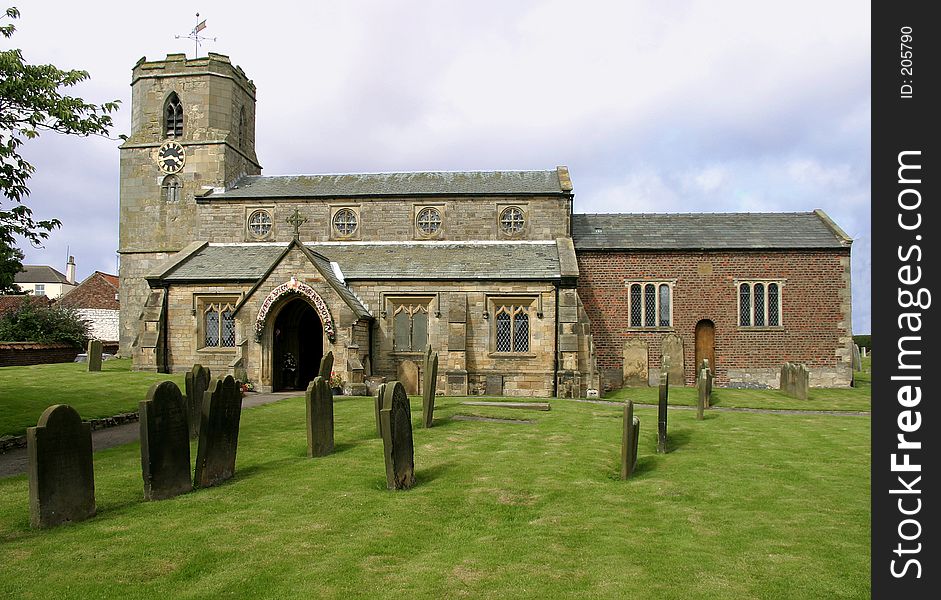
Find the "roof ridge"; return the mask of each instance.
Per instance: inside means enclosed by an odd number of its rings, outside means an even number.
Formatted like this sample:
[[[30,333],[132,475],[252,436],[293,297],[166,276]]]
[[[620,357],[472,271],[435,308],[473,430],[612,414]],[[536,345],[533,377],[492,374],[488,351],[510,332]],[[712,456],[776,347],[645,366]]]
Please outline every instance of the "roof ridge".
[[[400,175],[458,174],[480,174],[503,173],[551,173],[556,172],[556,169],[506,169],[494,170],[479,169],[475,170],[431,170],[397,171],[353,172],[321,173],[310,173],[267,175],[245,175],[239,179],[267,179],[297,177],[322,177],[355,176]]]

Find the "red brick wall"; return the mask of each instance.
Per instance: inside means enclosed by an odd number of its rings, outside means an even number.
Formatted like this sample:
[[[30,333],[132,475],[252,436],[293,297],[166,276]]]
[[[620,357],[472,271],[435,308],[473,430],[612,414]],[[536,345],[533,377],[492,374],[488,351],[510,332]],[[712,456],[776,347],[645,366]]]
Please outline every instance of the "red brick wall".
[[[714,322],[717,383],[722,386],[730,383],[729,371],[738,376],[737,370],[777,370],[786,361],[805,363],[813,374],[835,374],[837,385],[849,385],[848,353],[851,337],[849,271],[849,249],[833,251],[648,252],[599,251],[578,251],[579,292],[591,321],[599,369],[608,385],[619,386],[623,344],[631,335],[648,341],[648,367],[659,371],[661,339],[670,331],[629,331],[628,290],[624,281],[677,280],[673,289],[673,331],[683,337],[686,384],[694,382],[695,329],[699,320],[708,319]],[[753,331],[738,327],[735,279],[784,280],[781,293],[782,329]]]
[[[42,344],[30,342],[2,342],[0,346],[0,367],[11,366],[19,366],[54,363],[73,362],[79,350],[65,344]]]

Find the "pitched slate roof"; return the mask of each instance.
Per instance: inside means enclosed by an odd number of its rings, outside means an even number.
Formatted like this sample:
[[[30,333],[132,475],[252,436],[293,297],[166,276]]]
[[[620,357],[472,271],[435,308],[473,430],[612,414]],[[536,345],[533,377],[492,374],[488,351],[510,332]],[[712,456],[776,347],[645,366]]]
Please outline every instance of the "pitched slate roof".
[[[570,183],[562,184],[558,170],[543,171],[485,171],[463,172],[420,172],[275,176],[244,176],[225,192],[209,196],[207,201],[254,198],[280,198],[415,196],[443,195],[450,196],[473,195],[527,195],[568,194],[571,190]]]
[[[384,243],[355,242],[351,243],[306,243],[306,248],[338,264],[346,280],[427,280],[455,279],[532,280],[558,279],[561,275],[556,242],[518,243],[514,242],[468,243],[418,242]],[[169,282],[198,281],[254,281],[263,276],[286,248],[286,244],[207,244],[159,278]],[[328,262],[319,268],[332,273]]]
[[[23,265],[23,271],[16,274],[14,277],[14,283],[58,283],[71,285],[66,276],[52,267],[44,265]]]
[[[835,249],[848,247],[852,240],[835,225],[823,212],[818,210],[810,213],[707,213],[685,214],[573,214],[573,236],[576,250],[631,249],[641,250],[704,249]]]

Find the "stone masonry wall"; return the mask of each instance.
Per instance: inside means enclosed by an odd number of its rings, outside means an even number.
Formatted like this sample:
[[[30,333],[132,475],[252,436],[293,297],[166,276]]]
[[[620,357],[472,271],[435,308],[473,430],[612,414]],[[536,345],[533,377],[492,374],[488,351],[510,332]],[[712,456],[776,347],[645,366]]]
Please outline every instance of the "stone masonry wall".
[[[851,331],[850,258],[849,249],[833,251],[667,252],[579,251],[579,292],[591,320],[598,365],[607,387],[620,387],[624,341],[637,337],[647,341],[650,371],[659,371],[661,341],[667,333],[677,333],[683,338],[686,385],[694,383],[695,329],[700,319],[714,322],[717,383],[721,385],[740,384],[777,387],[779,366],[787,361],[807,364],[813,386],[849,386],[851,381]],[[750,329],[738,327],[736,279],[783,279],[781,295],[781,328]],[[629,329],[628,292],[625,281],[676,280],[672,295],[673,327],[654,330]]]

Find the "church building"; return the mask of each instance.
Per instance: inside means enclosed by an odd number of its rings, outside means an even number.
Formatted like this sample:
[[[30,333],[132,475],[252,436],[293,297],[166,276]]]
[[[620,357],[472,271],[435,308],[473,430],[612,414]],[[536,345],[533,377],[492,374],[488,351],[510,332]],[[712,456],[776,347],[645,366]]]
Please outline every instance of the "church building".
[[[132,133],[121,147],[120,232],[120,353],[132,356],[137,369],[178,372],[199,364],[253,381],[260,390],[304,389],[316,373],[322,354],[333,351],[335,371],[351,390],[361,392],[368,376],[418,383],[417,369],[426,345],[440,353],[439,388],[449,395],[574,396],[652,381],[665,366],[673,381],[694,382],[695,365],[708,357],[720,385],[775,387],[778,367],[786,361],[807,363],[813,385],[843,386],[851,384],[850,239],[823,213],[672,215],[576,214],[572,181],[566,167],[532,171],[444,172],[263,176],[255,150],[255,85],[222,54],[193,59],[175,53],[159,61],[140,60],[132,71]]]

